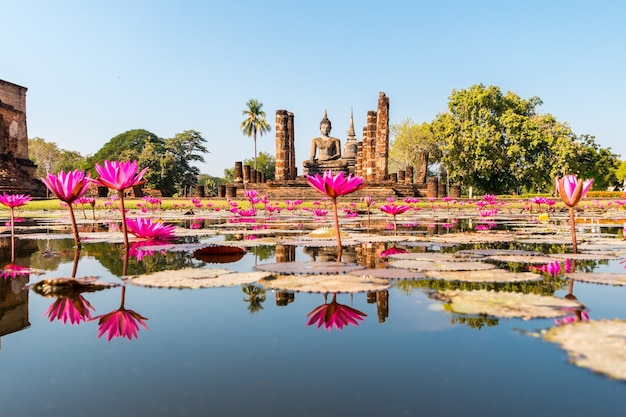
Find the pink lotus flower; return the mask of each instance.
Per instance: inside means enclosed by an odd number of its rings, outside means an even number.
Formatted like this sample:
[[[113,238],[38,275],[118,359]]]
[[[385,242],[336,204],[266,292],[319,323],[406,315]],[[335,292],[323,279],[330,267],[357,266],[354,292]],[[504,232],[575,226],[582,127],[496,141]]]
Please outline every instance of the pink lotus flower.
[[[128,232],[126,221],[124,202],[124,190],[131,187],[142,184],[146,181],[141,178],[149,168],[145,168],[138,173],[138,166],[137,161],[127,161],[123,162],[117,161],[112,161],[105,160],[103,166],[96,163],[95,168],[100,177],[92,182],[118,191],[118,196],[120,200],[120,208],[124,238],[124,248],[129,249]]]
[[[389,255],[398,254],[404,254],[409,252],[406,249],[394,247],[390,248],[380,252],[379,257],[384,258],[391,256]]]
[[[156,221],[146,218],[127,218],[126,223],[129,232],[140,239],[161,239],[163,240],[175,238],[174,232],[175,226],[166,224],[161,221]]]
[[[337,202],[337,197],[351,193],[365,186],[363,178],[349,174],[346,178],[342,171],[333,176],[332,171],[324,171],[324,174],[306,175],[307,183],[312,187],[324,195],[330,197],[333,208],[334,220],[334,225],[338,249],[338,254],[337,261],[341,262],[341,253],[342,249]]]
[[[68,297],[63,297],[57,298],[53,304],[48,308],[44,314],[48,316],[50,323],[56,319],[61,321],[65,324],[69,321],[70,324],[78,324],[82,321],[89,320],[91,319],[90,309],[95,311],[94,307],[80,294],[76,294]]]
[[[142,179],[148,168],[145,168],[138,173],[138,166],[137,161],[110,161],[106,160],[102,166],[97,163],[95,164],[95,168],[100,177],[97,179],[92,181],[97,184],[115,190],[121,191],[134,186],[142,184],[146,181]]]
[[[139,324],[146,329],[149,329],[145,322],[147,319],[134,311],[121,308],[93,319],[99,319],[98,339],[105,334],[107,334],[107,341],[119,337],[125,337],[131,340],[138,337]]]
[[[312,187],[321,193],[333,199],[343,195],[349,194],[365,186],[363,178],[349,174],[346,178],[344,173],[340,172],[334,176],[331,171],[327,171],[322,175],[318,174],[312,175],[306,175],[307,183]]]
[[[386,204],[379,207],[381,211],[382,211],[393,216],[394,221],[393,228],[395,231],[397,228],[396,221],[396,217],[398,214],[402,214],[409,210],[411,208],[410,206],[402,205],[397,205],[394,203],[389,203],[391,204]]]
[[[582,180],[578,180],[575,175],[566,175],[565,177],[556,179],[556,186],[559,191],[560,196],[563,202],[569,207],[570,221],[570,225],[572,240],[573,253],[577,253],[577,246],[575,224],[575,220],[574,207],[583,199],[593,183],[593,179]]]
[[[33,199],[30,196],[25,194],[7,194],[4,191],[0,197],[0,204],[10,208],[13,208],[25,205],[29,201]]]
[[[75,170],[67,173],[62,171],[56,175],[48,173],[46,177],[41,179],[50,191],[55,194],[58,199],[68,204],[72,204],[76,200],[82,197],[89,188],[91,184],[91,179],[88,174],[81,170]]]
[[[10,211],[10,218],[11,236],[14,236],[14,225],[15,221],[14,212],[14,208],[25,205],[29,201],[32,199],[29,195],[21,194],[6,194],[4,191],[0,197],[0,204],[9,207]]]
[[[556,178],[556,187],[558,190],[562,200],[568,207],[575,207],[585,196],[591,187],[594,179],[579,180],[575,175],[567,175],[562,178]]]
[[[358,327],[359,323],[357,320],[362,321],[367,314],[346,305],[343,305],[336,302],[336,294],[333,294],[333,300],[329,303],[323,304],[317,307],[306,316],[310,318],[306,326],[317,324],[317,328],[323,326],[330,331],[334,327],[340,330],[345,326],[352,324]]]

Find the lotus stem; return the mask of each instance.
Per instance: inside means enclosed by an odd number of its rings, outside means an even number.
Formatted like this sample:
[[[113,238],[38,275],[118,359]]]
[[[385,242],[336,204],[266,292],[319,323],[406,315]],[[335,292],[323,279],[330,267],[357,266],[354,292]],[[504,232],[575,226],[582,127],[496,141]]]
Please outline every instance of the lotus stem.
[[[577,243],[575,225],[575,216],[574,209],[573,207],[569,207],[570,221],[570,226],[571,230],[572,240],[573,253],[575,254],[579,253],[577,251]]]

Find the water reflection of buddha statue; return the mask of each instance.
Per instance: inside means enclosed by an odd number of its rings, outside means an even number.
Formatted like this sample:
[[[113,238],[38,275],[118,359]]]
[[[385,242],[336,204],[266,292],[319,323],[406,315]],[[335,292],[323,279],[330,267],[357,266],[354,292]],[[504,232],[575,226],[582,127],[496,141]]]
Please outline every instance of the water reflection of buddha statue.
[[[311,148],[310,159],[303,162],[303,165],[309,173],[313,173],[328,170],[344,170],[347,166],[347,161],[341,159],[341,147],[339,139],[329,136],[332,126],[330,121],[327,117],[326,110],[324,116],[320,123],[320,136],[311,140]]]

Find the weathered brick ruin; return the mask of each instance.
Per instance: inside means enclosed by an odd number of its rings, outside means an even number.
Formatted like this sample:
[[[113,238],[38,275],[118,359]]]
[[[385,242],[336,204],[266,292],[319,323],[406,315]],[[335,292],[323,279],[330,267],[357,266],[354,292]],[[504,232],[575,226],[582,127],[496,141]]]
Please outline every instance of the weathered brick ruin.
[[[445,195],[445,189],[440,188],[436,177],[427,178],[428,153],[424,152],[420,156],[418,167],[407,166],[404,170],[392,174],[388,173],[389,147],[389,99],[384,92],[379,92],[377,111],[368,111],[366,125],[363,129],[363,139],[359,142],[355,136],[352,114],[350,116],[350,127],[342,158],[348,162],[345,172],[364,177],[369,186],[350,195],[354,199],[364,196],[371,196],[376,198],[397,197],[411,197],[426,196],[441,197]],[[226,197],[237,197],[237,189],[253,188],[261,193],[272,198],[299,199],[319,198],[319,194],[307,184],[304,176],[298,176],[295,155],[294,114],[286,110],[277,110],[275,130],[276,138],[276,164],[274,181],[267,182],[257,176],[245,174],[246,168],[241,166],[241,162],[235,163],[235,183],[224,186],[219,194]]]
[[[0,79],[0,192],[28,194],[34,197],[46,197],[45,187],[41,181],[33,177],[36,167],[29,158],[28,149],[28,140],[26,118],[26,88]]]

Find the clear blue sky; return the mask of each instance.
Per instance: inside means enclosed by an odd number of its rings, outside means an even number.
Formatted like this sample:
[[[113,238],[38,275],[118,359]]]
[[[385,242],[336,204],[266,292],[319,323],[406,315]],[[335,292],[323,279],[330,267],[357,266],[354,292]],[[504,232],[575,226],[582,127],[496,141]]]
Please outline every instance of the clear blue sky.
[[[451,89],[466,89],[475,84],[493,85],[527,99],[536,95],[544,101],[539,110],[570,124],[575,134],[593,134],[599,144],[626,158],[625,109],[626,87],[626,1],[529,0],[521,1],[483,0],[401,1],[338,0],[300,1],[209,1],[109,0],[105,1],[21,0],[2,3],[0,78],[27,87],[27,110],[29,137],[42,137],[64,149],[92,155],[114,135],[141,127],[165,139],[185,130],[201,131],[210,152],[200,167],[203,172],[221,177],[225,168],[254,155],[252,139],[241,134],[242,111],[250,97],[261,101],[269,122],[274,126],[276,110],[285,109],[295,113],[296,160],[301,173],[301,161],[308,158],[310,139],[319,134],[319,122],[326,108],[333,127],[331,134],[345,141],[351,107],[359,140],[368,110],[375,110],[380,90],[389,95],[391,124],[410,118],[417,123],[432,121],[438,113],[445,112]],[[258,150],[275,154],[274,130],[258,140]]]

